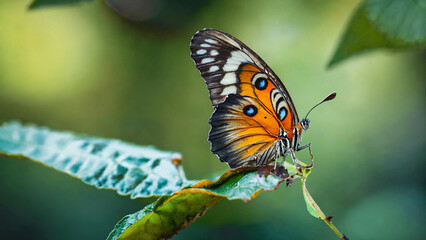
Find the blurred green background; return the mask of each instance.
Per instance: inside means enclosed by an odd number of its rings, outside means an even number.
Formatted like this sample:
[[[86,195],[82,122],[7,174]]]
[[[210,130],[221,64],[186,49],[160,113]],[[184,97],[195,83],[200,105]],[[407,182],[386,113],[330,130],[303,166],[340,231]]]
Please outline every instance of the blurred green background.
[[[308,188],[326,215],[332,215],[335,225],[352,239],[421,239],[425,232],[425,179],[422,171],[425,166],[425,54],[418,51],[394,52],[379,51],[350,59],[330,70],[325,69],[348,20],[359,1],[241,1],[184,1],[179,4],[169,1],[143,0],[144,11],[132,11],[128,17],[142,21],[131,21],[119,15],[102,1],[59,7],[43,8],[28,12],[29,1],[14,1],[0,0],[0,122],[16,119],[60,130],[68,130],[108,138],[117,138],[142,145],[154,145],[160,149],[182,152],[187,178],[200,179],[213,173],[228,170],[209,150],[207,139],[209,128],[208,120],[212,112],[207,89],[189,54],[189,42],[195,31],[208,27],[222,30],[236,36],[259,54],[281,78],[291,95],[300,115],[304,115],[314,104],[333,91],[337,91],[337,98],[311,113],[311,128],[305,133],[303,142],[313,142],[312,149],[316,159],[316,165],[308,181]],[[66,175],[32,162],[0,158],[0,239],[105,239],[114,226],[124,215],[136,212],[155,199],[132,200],[109,190],[98,190]],[[176,239],[338,239],[322,221],[310,217],[306,209],[299,183],[295,183],[287,188],[283,185],[277,191],[261,194],[249,203],[225,200],[177,235]],[[298,154],[301,159],[308,159],[307,150]],[[118,2],[110,0],[112,6]]]

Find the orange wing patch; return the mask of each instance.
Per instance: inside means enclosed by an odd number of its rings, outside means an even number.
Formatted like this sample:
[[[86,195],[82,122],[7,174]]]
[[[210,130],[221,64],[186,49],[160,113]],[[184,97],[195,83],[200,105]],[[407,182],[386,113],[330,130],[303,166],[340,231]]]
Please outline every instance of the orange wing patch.
[[[257,166],[265,164],[273,160],[278,157],[278,151],[276,147],[280,127],[278,122],[274,120],[272,115],[264,108],[256,98],[245,96],[230,94],[226,101],[218,105],[210,120],[211,128],[209,135],[209,140],[211,143],[211,151],[219,156],[220,160],[229,164],[232,168],[240,166]]]
[[[273,119],[269,119],[269,121],[276,121],[280,123],[280,127],[285,131],[289,131],[293,128],[292,123],[292,115],[287,105],[287,113],[284,119],[280,121],[278,114],[274,110],[271,93],[273,89],[278,89],[270,79],[267,79],[267,87],[261,90],[257,89],[253,83],[254,77],[258,74],[262,74],[266,77],[268,76],[252,64],[246,63],[241,66],[238,74],[238,78],[240,82],[240,95],[248,96],[252,97],[257,98],[266,109],[273,115]]]

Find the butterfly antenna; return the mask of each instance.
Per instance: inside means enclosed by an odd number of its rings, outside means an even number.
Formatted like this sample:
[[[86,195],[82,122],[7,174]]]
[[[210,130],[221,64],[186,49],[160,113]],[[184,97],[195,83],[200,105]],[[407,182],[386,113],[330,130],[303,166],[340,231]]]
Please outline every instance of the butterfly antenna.
[[[334,99],[336,95],[336,92],[334,92],[330,94],[320,102],[310,109],[306,115],[304,119],[307,119],[307,117],[313,109],[314,109],[321,104],[327,101]]]

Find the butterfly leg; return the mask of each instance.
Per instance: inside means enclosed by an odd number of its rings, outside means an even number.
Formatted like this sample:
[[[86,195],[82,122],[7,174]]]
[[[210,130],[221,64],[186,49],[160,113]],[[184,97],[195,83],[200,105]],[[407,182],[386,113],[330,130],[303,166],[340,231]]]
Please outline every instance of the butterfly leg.
[[[310,148],[311,144],[312,143],[308,143],[308,144],[302,146],[298,146],[296,151],[299,151],[304,149],[308,147]]]
[[[287,155],[285,153],[283,156],[282,154],[283,160],[280,162],[278,162],[279,156],[276,157],[274,161],[274,169],[280,168],[280,167],[284,166],[284,162],[286,159]]]
[[[309,152],[311,159],[311,164],[307,166],[304,167],[306,168],[312,168],[314,165],[314,159],[311,149],[311,143],[306,144],[308,145]]]
[[[303,169],[301,168],[307,169],[312,168],[314,165],[314,160],[313,155],[311,151],[311,143],[309,143],[297,149],[297,151],[307,148],[309,149],[309,151],[311,158],[311,164],[309,165],[304,166],[300,164],[300,162],[296,156],[293,149],[289,149],[293,160],[297,169]]]
[[[296,151],[299,151],[304,149],[307,148],[309,149],[309,153],[311,158],[311,164],[307,166],[303,167],[306,168],[310,168],[314,166],[314,159],[311,149],[311,143],[308,143],[308,144],[301,146],[298,147]]]
[[[295,155],[294,150],[290,148],[289,150],[294,163],[295,163],[295,165],[298,170],[302,168],[303,167],[300,163],[298,159]]]

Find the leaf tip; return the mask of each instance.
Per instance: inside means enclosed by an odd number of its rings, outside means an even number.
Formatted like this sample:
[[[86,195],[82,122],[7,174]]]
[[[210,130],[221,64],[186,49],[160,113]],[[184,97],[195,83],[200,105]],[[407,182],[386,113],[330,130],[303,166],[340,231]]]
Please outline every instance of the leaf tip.
[[[28,7],[28,10],[33,10],[39,8],[41,7],[39,6],[43,4],[40,4],[38,0],[33,0],[35,1],[32,1]]]
[[[335,59],[335,56],[333,56],[333,57],[326,66],[326,69],[331,70],[335,65],[335,64],[339,61]]]

